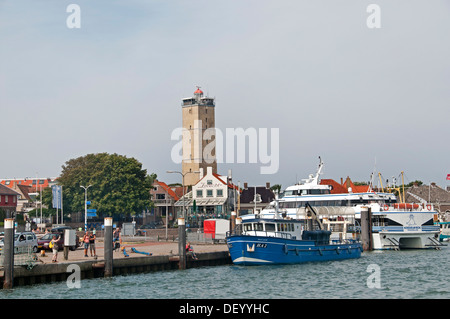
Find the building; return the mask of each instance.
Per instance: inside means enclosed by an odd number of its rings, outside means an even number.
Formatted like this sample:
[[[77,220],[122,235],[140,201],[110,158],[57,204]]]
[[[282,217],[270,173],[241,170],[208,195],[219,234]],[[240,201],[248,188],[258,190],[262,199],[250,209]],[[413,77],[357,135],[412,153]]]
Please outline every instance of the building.
[[[154,180],[153,187],[150,192],[152,200],[154,204],[154,208],[150,216],[143,221],[143,224],[160,220],[164,223],[168,222],[170,225],[176,217],[175,203],[183,196],[183,190],[181,186],[171,187],[165,183],[157,180]]]
[[[429,185],[420,185],[415,184],[411,187],[406,190],[405,202],[410,203],[429,203],[433,204],[434,208],[440,213],[440,218],[443,220],[450,221],[450,192],[440,187],[436,183],[432,183]]]
[[[239,210],[238,215],[241,216],[241,215],[259,213],[275,199],[275,194],[270,188],[270,184],[268,183],[264,186],[256,186],[250,187],[244,182],[244,189],[241,191],[239,199]]]
[[[332,194],[353,193],[364,193],[370,191],[370,186],[368,185],[355,185],[348,176],[344,182],[342,178],[341,179],[341,183],[339,183],[332,179],[321,179],[320,181],[320,185],[329,185],[330,187],[330,193]]]
[[[0,185],[0,210],[4,212],[5,213],[4,217],[13,217],[13,215],[16,211],[17,207],[19,193],[18,193],[12,189],[1,184]]]
[[[203,91],[198,86],[192,97],[182,99],[182,125],[183,129],[182,146],[183,159],[182,160],[182,172],[184,176],[184,184],[187,186],[195,185],[201,178],[199,174],[201,167],[205,173],[207,167],[212,167],[213,173],[217,173],[217,165],[215,151],[215,104],[214,99],[203,95]]]
[[[56,184],[56,178],[15,178],[13,179],[6,179],[0,180],[0,184],[4,185],[13,189],[14,185],[22,185],[31,186],[35,191],[37,193],[39,192],[41,187],[43,189],[47,187],[51,187],[52,185]]]
[[[36,202],[36,198],[39,194],[42,191],[46,188],[56,184],[56,178],[16,178],[12,179],[6,179],[0,180],[0,185],[3,185],[15,191],[19,194],[17,201],[18,201],[16,209],[17,212],[22,212],[26,213],[34,209],[39,207]]]
[[[203,169],[200,167],[200,180],[193,186],[191,191],[187,193],[175,204],[179,213],[181,213],[184,207],[186,210],[187,223],[192,227],[202,227],[202,223],[204,219],[213,218],[229,218],[231,211],[235,210],[237,203],[238,187],[231,183],[231,176],[222,176],[214,173],[212,167],[208,166],[205,175],[203,175]]]

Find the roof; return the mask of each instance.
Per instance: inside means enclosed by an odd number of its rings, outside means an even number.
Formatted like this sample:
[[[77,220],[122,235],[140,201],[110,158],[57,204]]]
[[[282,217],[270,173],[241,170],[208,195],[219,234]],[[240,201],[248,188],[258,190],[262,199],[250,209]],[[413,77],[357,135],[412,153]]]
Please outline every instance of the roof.
[[[330,191],[331,194],[336,194],[349,193],[348,188],[351,188],[352,192],[355,193],[362,193],[369,192],[371,186],[367,185],[355,185],[348,176],[345,181],[341,184],[337,182],[332,179],[322,179],[320,182],[321,185],[329,185],[333,187]]]
[[[200,90],[200,87],[197,87],[197,90],[193,93],[196,94],[203,94],[203,91]]]
[[[274,200],[275,196],[272,190],[267,188],[264,186],[256,186],[256,193],[260,195],[261,195],[262,204],[263,203],[269,203]],[[240,196],[240,203],[253,203],[254,199],[255,191],[255,187],[249,187],[247,188],[242,190],[242,192]]]
[[[12,188],[23,196],[22,198],[27,200],[30,201],[31,199],[29,193],[33,193],[35,190],[31,187],[33,186],[19,185],[17,184]]]
[[[0,185],[0,195],[13,195],[17,196],[20,195],[19,193],[13,190],[12,189],[1,184]]]
[[[43,188],[50,187],[51,183],[55,181],[55,179],[53,178],[26,178],[24,179],[5,179],[0,181],[0,184],[4,185],[10,188],[13,188],[14,184],[21,185],[31,186],[35,188],[36,188],[36,185]],[[35,181],[34,185],[33,181]]]
[[[156,180],[153,182],[157,184],[161,187],[168,193],[168,195],[172,197],[176,201],[178,201],[180,197],[175,193],[173,189],[169,187],[166,183]]]
[[[450,203],[450,192],[443,189],[437,185],[433,183],[430,185],[423,185],[410,187],[406,192],[406,202],[418,202],[418,200],[412,196],[408,194],[408,192],[420,197],[424,200],[428,202],[437,203]]]
[[[222,176],[216,173],[212,173],[212,175],[222,183],[222,184],[227,185],[227,184],[222,178]],[[235,189],[237,191],[239,190],[238,186],[232,183],[228,183],[228,187],[228,188]],[[205,174],[196,184],[197,185],[201,181],[209,175]]]

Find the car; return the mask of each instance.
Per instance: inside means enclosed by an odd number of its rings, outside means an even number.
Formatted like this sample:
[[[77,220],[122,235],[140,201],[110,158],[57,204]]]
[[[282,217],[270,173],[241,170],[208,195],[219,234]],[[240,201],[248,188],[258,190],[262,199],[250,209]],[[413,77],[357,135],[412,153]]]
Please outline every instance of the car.
[[[37,252],[38,250],[38,242],[37,238],[35,234],[31,232],[19,232],[14,234],[14,249],[16,253],[20,252],[21,250],[23,253],[25,248],[26,250],[29,246],[33,252]],[[3,237],[0,241],[0,250],[2,250],[4,246],[4,239]]]
[[[64,231],[67,229],[73,229],[67,226],[61,226],[59,227],[53,228],[50,232],[41,237],[38,241],[38,249],[45,250],[52,250],[49,246],[50,241],[56,236],[60,236],[60,239],[58,241],[58,248],[59,250],[63,249],[64,245]],[[73,251],[78,247],[80,242],[79,240],[79,236],[77,234],[76,239],[76,245],[72,246],[68,248]]]

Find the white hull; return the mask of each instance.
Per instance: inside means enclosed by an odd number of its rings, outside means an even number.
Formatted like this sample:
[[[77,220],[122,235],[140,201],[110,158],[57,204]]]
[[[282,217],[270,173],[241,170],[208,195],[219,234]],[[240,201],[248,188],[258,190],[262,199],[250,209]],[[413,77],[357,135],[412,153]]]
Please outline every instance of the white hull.
[[[440,247],[439,240],[439,231],[432,231],[404,232],[406,231],[398,232],[393,232],[385,231],[387,232],[372,233],[373,245],[373,250],[385,250],[412,249],[421,249],[438,248]]]

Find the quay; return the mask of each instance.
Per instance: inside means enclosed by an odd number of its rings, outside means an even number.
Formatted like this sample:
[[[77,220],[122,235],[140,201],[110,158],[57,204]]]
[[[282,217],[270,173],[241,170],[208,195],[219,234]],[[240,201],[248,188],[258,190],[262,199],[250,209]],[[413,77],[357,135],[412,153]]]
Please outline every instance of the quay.
[[[89,249],[86,258],[84,254],[84,247],[80,246],[74,251],[69,251],[67,260],[64,259],[64,251],[60,250],[58,254],[58,261],[53,264],[52,259],[53,255],[51,251],[45,251],[45,257],[39,252],[35,254],[36,258],[32,263],[18,265],[15,261],[13,287],[68,280],[69,276],[73,274],[73,265],[79,266],[81,280],[86,279],[104,277],[105,262],[103,238],[97,238],[96,245],[96,256],[91,257]],[[147,241],[137,238],[124,238],[120,249],[113,252],[113,275],[121,275],[142,273],[155,271],[174,270],[179,268],[178,241]],[[196,258],[187,253],[186,268],[232,264],[226,244],[198,243],[192,243]],[[4,269],[0,266],[0,282],[3,287],[5,275]]]

